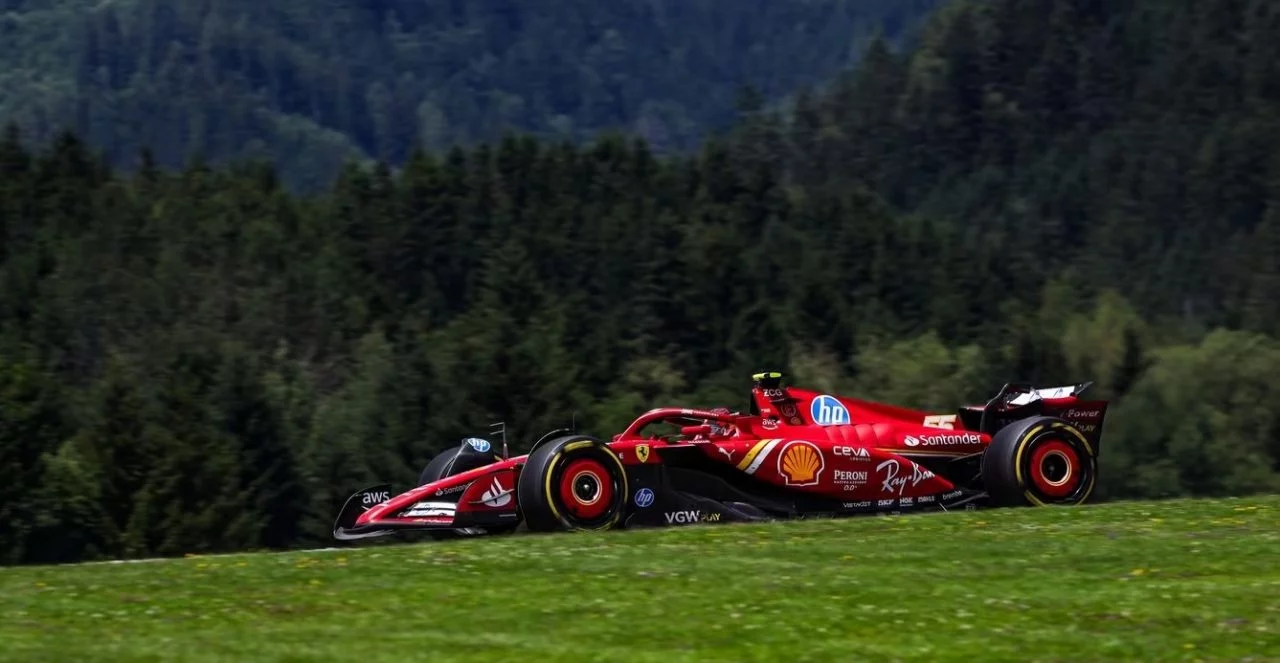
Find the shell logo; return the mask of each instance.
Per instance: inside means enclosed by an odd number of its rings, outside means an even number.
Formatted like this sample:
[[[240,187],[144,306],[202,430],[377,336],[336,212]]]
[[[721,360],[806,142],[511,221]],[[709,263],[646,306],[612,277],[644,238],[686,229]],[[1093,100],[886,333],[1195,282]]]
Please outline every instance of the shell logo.
[[[785,445],[778,457],[778,470],[787,485],[805,486],[817,484],[819,476],[826,466],[821,453],[817,446],[809,442],[796,440],[789,442]]]

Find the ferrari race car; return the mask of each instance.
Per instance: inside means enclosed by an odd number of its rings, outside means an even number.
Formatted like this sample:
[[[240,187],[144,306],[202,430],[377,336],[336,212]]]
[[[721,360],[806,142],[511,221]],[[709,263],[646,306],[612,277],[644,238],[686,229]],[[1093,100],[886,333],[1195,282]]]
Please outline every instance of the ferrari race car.
[[[756,373],[748,412],[659,407],[643,414],[609,441],[561,429],[546,434],[524,455],[503,457],[488,439],[468,438],[429,461],[416,487],[395,495],[388,484],[365,488],[348,498],[335,523],[334,536],[341,541],[381,536],[404,530],[426,530],[438,538],[511,532],[523,525],[530,531],[565,531],[749,521],[1004,506],[1076,505],[1088,499],[1096,483],[1101,430],[1108,402],[1080,398],[1091,382],[1048,389],[1009,383],[985,404],[963,406],[951,413],[933,413],[783,385],[781,373]]]

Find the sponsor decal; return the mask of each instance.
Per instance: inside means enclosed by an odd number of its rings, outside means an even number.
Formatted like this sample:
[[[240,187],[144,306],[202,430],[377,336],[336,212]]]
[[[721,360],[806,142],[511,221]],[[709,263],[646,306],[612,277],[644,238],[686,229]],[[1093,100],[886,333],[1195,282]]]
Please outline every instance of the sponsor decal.
[[[463,441],[470,446],[476,451],[483,453],[488,452],[491,448],[489,441],[479,438],[467,438]]]
[[[704,514],[698,510],[687,510],[683,511],[669,512],[664,513],[667,524],[689,524],[703,522],[720,522],[722,513],[716,512]]]
[[[511,502],[511,491],[504,488],[500,482],[496,475],[488,488],[481,496],[482,503],[489,507],[499,508],[504,506]]]
[[[834,456],[861,459],[870,459],[870,454],[868,449],[860,447],[836,446],[833,449]]]
[[[1101,414],[1101,410],[1084,410],[1070,409],[1064,414],[1064,418],[1071,419],[1079,419],[1092,420],[1100,418]]]
[[[850,502],[846,502],[842,503],[842,507],[851,509],[864,508],[869,508],[872,506],[872,502],[868,500],[869,501]]]
[[[959,434],[924,435],[915,436],[909,435],[904,437],[904,444],[909,447],[926,446],[944,446],[977,444],[981,442],[981,437],[974,433],[961,433]]]
[[[780,404],[780,413],[785,417],[792,418],[796,418],[797,412],[795,404],[790,402]]]
[[[956,419],[956,415],[953,414],[949,415],[932,415],[924,417],[923,426],[949,429],[954,429],[954,423]]]
[[[877,501],[877,506],[881,507],[885,507],[894,506],[896,502],[892,499],[882,499]]]
[[[733,451],[725,447],[717,447],[718,452],[726,456],[729,462],[732,462],[733,458]]]
[[[435,491],[434,496],[440,496],[456,493],[464,490],[471,485],[472,481],[456,486]]]
[[[931,503],[935,501],[935,496],[924,496],[916,498],[917,503]]]
[[[825,466],[825,462],[820,451],[816,445],[806,441],[795,440],[787,443],[783,447],[778,457],[778,471],[783,477],[787,485],[803,486],[817,484],[821,473]]]
[[[814,422],[822,426],[835,425],[845,425],[851,423],[851,417],[845,405],[832,396],[823,394],[814,398],[811,404],[810,414]]]
[[[849,484],[844,487],[845,491],[853,490],[860,485],[865,485],[869,477],[869,473],[865,471],[852,471],[835,469],[834,471],[833,481],[842,484]]]
[[[746,453],[736,466],[738,470],[743,471],[748,474],[753,475],[763,463],[769,454],[781,441],[780,439],[764,439],[755,443]]]
[[[913,487],[926,480],[935,477],[934,473],[911,462],[911,475],[899,476],[901,468],[897,459],[889,459],[879,464],[876,468],[877,472],[883,470],[882,488],[883,492],[902,494],[908,484]]]
[[[791,425],[796,426],[803,425],[803,421],[797,416],[792,416],[788,421]]]
[[[774,430],[778,428],[779,422],[777,418],[772,417],[768,417],[763,420],[761,426],[766,430]]]
[[[899,500],[899,506],[910,506],[914,504],[914,498],[906,497]]]
[[[767,399],[774,400],[784,398],[785,394],[784,390],[780,388],[766,388],[762,391]]]
[[[956,490],[943,494],[939,499],[944,501],[954,499],[959,497],[963,494],[963,490]]]
[[[404,517],[453,517],[455,514],[456,505],[446,502],[417,502],[409,510],[404,513]]]
[[[642,463],[647,462],[650,454],[650,446],[647,444],[640,444],[635,447],[635,453],[638,460]]]
[[[365,492],[362,496],[362,505],[376,505],[389,500],[389,491],[381,491],[379,492]]]
[[[1083,433],[1093,433],[1098,430],[1098,426],[1095,424],[1075,424],[1076,428]]]
[[[654,492],[648,488],[643,488],[636,492],[634,499],[636,506],[640,508],[647,508],[653,504],[655,497]]]

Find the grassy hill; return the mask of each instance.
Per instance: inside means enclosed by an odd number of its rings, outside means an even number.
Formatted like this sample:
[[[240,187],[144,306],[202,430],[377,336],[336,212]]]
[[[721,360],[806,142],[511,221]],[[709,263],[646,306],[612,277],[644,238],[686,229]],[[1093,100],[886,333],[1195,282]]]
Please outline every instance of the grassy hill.
[[[510,538],[275,554],[249,554],[130,563],[0,569],[0,638],[10,660],[352,661],[463,660],[733,661],[914,660],[942,661],[1275,660],[1280,656],[1280,496],[1255,499],[1114,503],[1076,509],[983,511],[900,517]]]

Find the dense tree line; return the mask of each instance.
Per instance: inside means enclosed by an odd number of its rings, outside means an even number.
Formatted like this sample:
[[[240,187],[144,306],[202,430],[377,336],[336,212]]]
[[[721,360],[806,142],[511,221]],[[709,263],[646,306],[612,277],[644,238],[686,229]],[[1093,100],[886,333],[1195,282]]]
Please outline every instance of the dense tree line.
[[[121,167],[130,164],[140,146],[151,146],[161,166],[177,166],[197,150],[215,163],[231,157],[264,156],[276,163],[284,181],[309,190],[328,185],[343,160],[366,157],[400,165],[416,144],[433,151],[495,140],[509,127],[549,137],[583,139],[602,129],[622,129],[645,137],[655,150],[689,149],[707,129],[731,122],[739,87],[748,83],[769,99],[785,95],[801,83],[823,81],[852,63],[870,36],[882,32],[894,39],[909,32],[939,0],[621,0],[604,3],[581,0],[513,0],[402,2],[339,0],[327,3],[237,0],[143,0],[103,3],[91,8],[63,0],[0,0],[0,122],[14,117],[41,142],[68,123]]]
[[[648,141],[615,133],[583,145],[515,135],[473,147],[408,154],[403,168],[348,166],[322,194],[294,195],[267,161],[162,169],[147,151],[123,175],[73,133],[37,147],[10,131],[0,142],[0,512],[0,552],[9,563],[324,544],[336,511],[351,489],[384,479],[407,487],[432,454],[505,419],[517,453],[544,431],[576,419],[581,429],[607,436],[644,409],[662,403],[743,407],[751,371],[780,368],[798,383],[931,409],[984,400],[1011,378],[1054,384],[1096,379],[1095,393],[1115,402],[1104,426],[1102,498],[1237,494],[1280,489],[1280,251],[1279,90],[1269,86],[1276,15],[1264,2],[1213,2],[1188,14],[1162,0],[995,0],[951,5],[930,23],[919,48],[900,54],[875,41],[856,69],[782,113],[744,104],[735,129],[687,156],[657,157]]]

